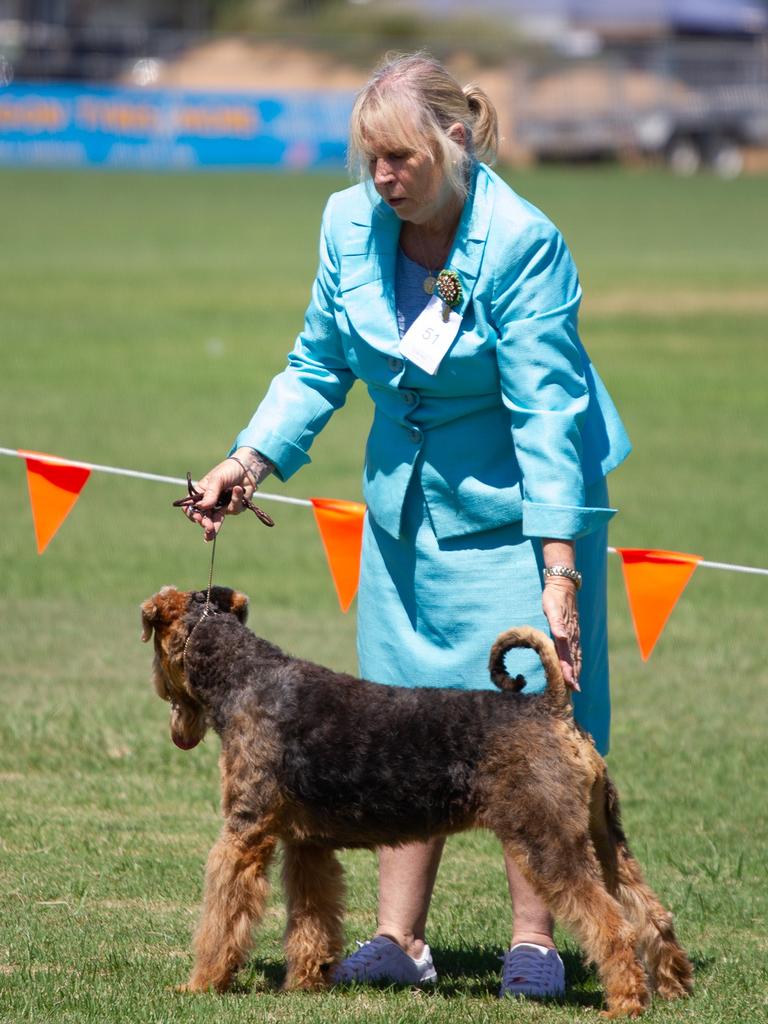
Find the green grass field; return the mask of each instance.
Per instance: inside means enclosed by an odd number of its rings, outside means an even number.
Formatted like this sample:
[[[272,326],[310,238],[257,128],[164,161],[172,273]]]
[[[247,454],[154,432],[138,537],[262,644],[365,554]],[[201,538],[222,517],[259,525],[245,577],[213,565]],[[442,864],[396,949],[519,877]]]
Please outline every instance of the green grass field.
[[[171,506],[174,488],[94,474],[73,513],[42,558],[36,555],[22,462],[0,457],[3,528],[0,534],[0,1021],[11,1022],[405,1021],[573,1021],[600,1005],[599,988],[572,941],[563,937],[571,988],[562,1006],[497,1004],[498,956],[509,936],[509,908],[496,840],[481,833],[452,840],[439,878],[429,934],[441,978],[434,994],[362,990],[318,996],[280,995],[282,914],[279,885],[238,993],[190,998],[169,991],[186,976],[206,852],[218,830],[217,740],[187,755],[169,743],[166,707],[150,692],[150,651],[139,643],[138,604],[163,584],[204,585],[210,549]],[[342,178],[257,175],[136,176],[0,171],[0,345],[3,351],[0,444],[176,476],[199,474],[224,452],[284,358],[301,320],[314,265],[321,203]],[[585,342],[625,417],[636,451],[612,479],[612,500],[622,510],[612,526],[611,543],[691,551],[713,560],[766,565],[768,218],[765,179],[679,181],[658,174],[554,170],[513,175],[513,184],[561,225],[579,263],[585,290],[582,324]],[[716,1024],[768,1021],[768,865],[765,628],[768,579],[698,569],[648,664],[637,654],[616,559],[611,559],[610,594],[615,720],[611,768],[621,790],[628,833],[653,885],[672,909],[697,969],[696,997],[684,1004],[654,1005],[648,1019]],[[279,525],[268,535],[250,516],[226,524],[217,553],[217,579],[252,594],[251,626],[290,650],[343,669],[354,669],[354,619],[339,614],[312,519],[304,508],[268,505]],[[290,494],[356,498],[369,411],[363,389],[357,389],[313,450],[314,462],[288,484],[267,486]],[[348,942],[369,936],[375,921],[375,867],[371,853],[344,854],[349,886]]]

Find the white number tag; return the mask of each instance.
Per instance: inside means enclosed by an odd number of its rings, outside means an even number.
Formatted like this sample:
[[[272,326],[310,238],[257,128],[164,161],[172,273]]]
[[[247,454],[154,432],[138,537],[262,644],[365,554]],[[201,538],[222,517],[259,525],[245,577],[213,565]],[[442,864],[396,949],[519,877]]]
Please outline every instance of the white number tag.
[[[448,320],[444,320],[444,302],[434,294],[424,309],[400,341],[401,354],[427,373],[434,375],[456,336],[463,318],[455,310],[450,310]]]

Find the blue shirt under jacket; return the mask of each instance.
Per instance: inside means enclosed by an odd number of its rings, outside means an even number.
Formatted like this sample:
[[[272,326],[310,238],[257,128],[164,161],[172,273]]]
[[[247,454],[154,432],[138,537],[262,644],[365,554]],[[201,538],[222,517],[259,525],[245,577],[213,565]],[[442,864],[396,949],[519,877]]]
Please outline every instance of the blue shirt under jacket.
[[[308,449],[357,378],[365,382],[376,409],[366,449],[363,489],[370,516],[389,534],[399,537],[404,499],[413,474],[418,473],[436,535],[440,539],[491,529],[520,519],[526,536],[571,539],[590,532],[616,514],[614,509],[584,507],[585,488],[615,468],[630,452],[630,443],[614,405],[580,341],[576,327],[581,290],[571,255],[555,226],[484,164],[477,164],[447,266],[458,273],[462,287],[461,328],[436,374],[431,376],[400,356],[394,280],[401,225],[397,215],[363,183],[330,196],[323,216],[319,265],[305,322],[284,371],[276,376],[248,426],[238,436],[234,446],[253,447],[273,461],[284,481],[309,460]]]

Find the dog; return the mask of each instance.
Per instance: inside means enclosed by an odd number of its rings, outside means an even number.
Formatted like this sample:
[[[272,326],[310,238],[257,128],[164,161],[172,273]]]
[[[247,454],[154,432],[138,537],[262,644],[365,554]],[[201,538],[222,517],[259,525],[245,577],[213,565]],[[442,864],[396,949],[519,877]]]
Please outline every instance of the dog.
[[[224,587],[186,593],[167,586],[141,605],[144,642],[154,637],[154,687],[171,706],[170,731],[175,745],[188,751],[199,743],[210,726],[220,735],[223,829],[208,858],[202,915],[195,939],[195,964],[185,991],[227,990],[250,951],[252,929],[264,913],[268,887],[267,872],[279,839],[284,845],[284,880],[287,897],[286,990],[327,987],[343,948],[343,876],[336,849],[390,846],[478,827],[492,830],[553,914],[577,936],[589,960],[596,962],[610,1017],[639,1016],[650,1004],[650,989],[671,1000],[692,992],[692,966],[676,938],[671,916],[644,881],[621,826],[617,792],[590,737],[574,723],[569,696],[551,639],[529,626],[505,631],[492,646],[489,669],[498,690],[465,691],[447,688],[401,688],[376,684],[292,657],[246,628],[248,598]],[[534,696],[520,693],[526,680],[508,676],[503,657],[513,647],[535,648],[546,670],[547,690]]]

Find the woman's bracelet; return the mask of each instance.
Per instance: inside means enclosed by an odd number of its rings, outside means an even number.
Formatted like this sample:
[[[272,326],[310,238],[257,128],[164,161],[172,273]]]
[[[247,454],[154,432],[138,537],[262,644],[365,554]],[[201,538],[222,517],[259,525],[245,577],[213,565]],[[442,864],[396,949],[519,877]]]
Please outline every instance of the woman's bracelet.
[[[574,583],[577,591],[581,588],[582,582],[582,574],[577,570],[568,566],[562,565],[556,565],[543,568],[543,574],[545,581],[549,577],[561,577],[569,579]]]

